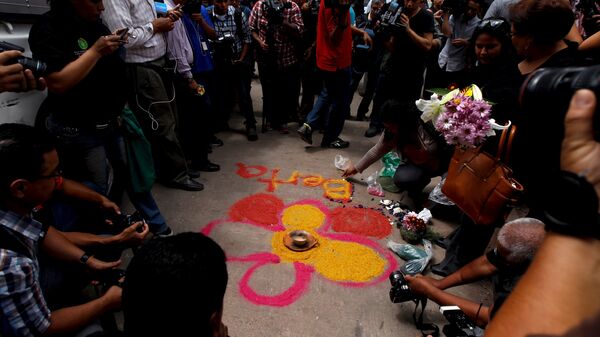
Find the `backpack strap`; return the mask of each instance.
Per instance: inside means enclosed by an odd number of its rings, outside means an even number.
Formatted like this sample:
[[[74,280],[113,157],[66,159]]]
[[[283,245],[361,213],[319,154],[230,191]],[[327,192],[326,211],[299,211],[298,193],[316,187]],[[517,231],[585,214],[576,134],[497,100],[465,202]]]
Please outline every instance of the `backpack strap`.
[[[244,38],[242,20],[242,12],[241,10],[236,8],[234,14],[234,21],[236,25],[236,33],[240,39],[241,42],[244,43]]]

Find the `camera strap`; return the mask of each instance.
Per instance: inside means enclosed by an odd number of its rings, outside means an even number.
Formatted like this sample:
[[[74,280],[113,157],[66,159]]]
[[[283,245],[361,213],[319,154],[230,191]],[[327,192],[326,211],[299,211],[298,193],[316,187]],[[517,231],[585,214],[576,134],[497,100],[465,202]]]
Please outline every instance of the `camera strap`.
[[[427,303],[427,298],[422,297],[413,300],[415,303],[415,308],[413,314],[413,318],[416,328],[420,330],[423,337],[430,335],[434,337],[439,337],[439,329],[436,324],[430,323],[423,323],[423,319],[424,311],[426,307]],[[417,312],[420,304],[421,306],[421,311],[417,319]]]

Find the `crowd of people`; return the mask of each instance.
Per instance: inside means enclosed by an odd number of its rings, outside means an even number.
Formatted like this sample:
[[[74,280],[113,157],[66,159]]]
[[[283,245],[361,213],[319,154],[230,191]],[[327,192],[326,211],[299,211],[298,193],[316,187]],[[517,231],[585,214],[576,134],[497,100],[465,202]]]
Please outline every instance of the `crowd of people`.
[[[599,305],[590,299],[600,281],[597,219],[600,172],[600,151],[591,126],[596,103],[592,91],[576,92],[565,119],[566,101],[526,108],[518,102],[522,85],[538,69],[596,65],[600,41],[600,6],[580,0],[470,0],[466,1],[380,0],[363,1],[332,0],[312,1],[167,0],[158,4],[145,0],[50,0],[50,9],[31,29],[29,41],[34,58],[47,64],[43,77],[15,61],[20,51],[0,52],[0,91],[48,90],[48,95],[38,112],[35,127],[15,124],[0,125],[0,332],[1,336],[112,336],[120,332],[107,327],[106,316],[122,307],[126,336],[171,335],[227,336],[227,327],[222,323],[223,299],[227,283],[226,255],[214,241],[200,234],[182,233],[175,236],[150,192],[155,181],[186,191],[202,191],[199,175],[221,169],[208,155],[224,143],[216,135],[230,129],[230,117],[237,102],[248,141],[258,140],[257,124],[250,90],[254,77],[259,79],[263,94],[262,131],[289,133],[288,123],[297,122],[300,139],[312,145],[314,131],[323,130],[320,147],[342,149],[351,145],[341,137],[346,119],[351,118],[350,103],[362,80],[364,91],[355,119],[370,119],[364,137],[381,136],[364,157],[344,170],[344,178],[360,173],[393,149],[403,158],[392,181],[418,207],[426,202],[425,186],[447,171],[453,150],[422,121],[414,101],[429,95],[428,88],[479,85],[485,98],[493,102],[492,116],[496,121],[519,126],[509,164],[525,191],[522,202],[529,211],[526,218],[484,226],[463,215],[456,230],[439,244],[446,248],[446,257],[431,269],[443,279],[419,275],[405,277],[412,291],[443,305],[456,305],[490,336],[565,333],[569,336],[598,325]],[[482,299],[466,300],[443,290],[487,277],[494,277],[494,305],[484,307]],[[549,207],[548,196],[578,200],[568,193],[584,196],[582,203],[564,202],[574,209],[558,213],[558,207]],[[139,246],[126,272],[118,270],[122,250]],[[574,91],[567,84],[541,83],[550,95]],[[104,291],[91,299],[81,296],[92,280],[99,281]],[[122,214],[119,205],[125,192],[137,212],[133,217]],[[571,181],[570,187],[555,191],[550,181]],[[485,251],[497,228],[497,240],[492,251]],[[173,291],[156,295],[156,287],[169,287]],[[492,139],[482,147],[492,149],[496,141]],[[582,87],[598,85],[591,80]]]

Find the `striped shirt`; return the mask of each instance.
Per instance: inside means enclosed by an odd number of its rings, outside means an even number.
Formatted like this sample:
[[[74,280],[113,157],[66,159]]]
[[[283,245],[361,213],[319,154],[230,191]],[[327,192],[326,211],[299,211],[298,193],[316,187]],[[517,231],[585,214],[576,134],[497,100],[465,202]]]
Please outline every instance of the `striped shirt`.
[[[228,35],[232,36],[234,40],[233,51],[235,57],[239,57],[243,47],[243,44],[251,44],[251,37],[247,18],[243,12],[241,12],[242,34],[242,37],[240,37],[237,30],[237,26],[235,22],[235,14],[236,10],[233,6],[229,6],[227,14],[223,15],[219,15],[212,9],[212,18],[216,34],[218,38],[224,37]]]
[[[290,35],[284,31],[283,25],[273,25],[273,50],[278,68],[286,68],[299,62],[297,55],[296,47]],[[265,8],[268,5],[262,0],[255,3],[250,16],[249,23],[251,31],[257,32],[261,40],[269,44],[267,36],[270,25]],[[295,2],[291,2],[291,8],[283,9],[282,15],[284,19],[298,27],[298,33],[303,33],[304,25],[302,18],[300,9]]]
[[[42,224],[26,216],[21,216],[14,213],[0,210],[0,226],[10,235],[25,244],[30,255],[33,259],[16,253],[10,250],[0,248],[0,309],[2,313],[0,317],[0,335],[5,337],[16,336],[37,336],[45,332],[50,325],[50,312],[43,297],[39,282],[39,266],[37,260],[37,243],[45,235]]]
[[[154,1],[146,0],[103,0],[105,10],[102,15],[102,19],[112,32],[122,28],[130,28],[129,34],[128,43],[124,45],[126,49],[125,60],[128,63],[143,63],[156,60],[162,57],[166,54],[166,42],[165,35],[161,33],[154,34],[152,22],[158,17],[154,7]]]

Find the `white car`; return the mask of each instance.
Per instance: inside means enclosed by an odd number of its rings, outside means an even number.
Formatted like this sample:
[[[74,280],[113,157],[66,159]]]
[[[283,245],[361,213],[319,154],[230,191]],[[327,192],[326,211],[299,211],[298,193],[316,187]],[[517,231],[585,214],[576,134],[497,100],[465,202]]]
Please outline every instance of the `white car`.
[[[49,7],[46,0],[18,0],[12,1],[4,0],[0,0],[0,41],[5,41],[25,48],[25,56],[31,57],[31,52],[28,43],[29,32],[32,25],[40,15],[48,11]],[[34,90],[26,93],[0,93],[0,124],[5,123],[21,123],[30,125],[34,125],[37,112],[40,105],[46,96],[46,92]]]

